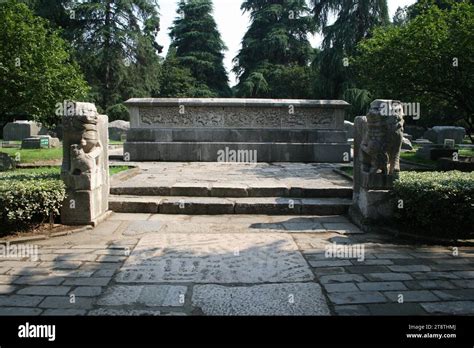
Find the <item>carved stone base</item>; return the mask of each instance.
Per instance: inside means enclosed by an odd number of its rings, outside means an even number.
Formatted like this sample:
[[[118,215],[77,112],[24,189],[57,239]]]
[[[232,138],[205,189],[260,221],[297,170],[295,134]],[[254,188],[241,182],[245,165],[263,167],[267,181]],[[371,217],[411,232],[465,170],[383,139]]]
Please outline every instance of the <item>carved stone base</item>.
[[[391,219],[394,213],[394,207],[392,199],[391,199],[389,190],[368,190],[361,188],[359,193],[354,198],[354,206],[359,214],[360,212],[360,218],[367,222],[371,221]]]
[[[93,190],[82,190],[76,191],[72,190],[68,190],[61,211],[61,220],[63,224],[70,225],[92,225],[94,226],[100,222],[102,217],[108,210],[108,200],[107,198],[108,194],[106,186],[102,186]]]
[[[369,173],[361,171],[360,174],[360,186],[368,190],[385,190],[393,188],[393,183],[398,177],[398,173],[386,175],[379,173]]]

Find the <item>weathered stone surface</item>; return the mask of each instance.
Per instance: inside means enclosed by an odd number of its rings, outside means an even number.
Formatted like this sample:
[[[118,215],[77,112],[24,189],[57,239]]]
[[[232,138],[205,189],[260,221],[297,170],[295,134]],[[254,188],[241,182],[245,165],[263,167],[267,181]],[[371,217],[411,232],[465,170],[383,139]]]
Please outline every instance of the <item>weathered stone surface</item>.
[[[17,293],[21,295],[43,295],[47,296],[56,295],[66,295],[70,289],[70,287],[64,286],[29,286],[18,291]]]
[[[46,309],[42,314],[42,315],[47,316],[83,316],[85,315],[87,311],[82,309]]]
[[[15,280],[13,284],[41,285],[57,285],[61,284],[64,280],[64,278],[60,277],[52,277],[44,275],[40,275],[42,276],[23,276]]]
[[[9,294],[16,290],[16,286],[10,285],[0,285],[0,295]]]
[[[417,280],[413,281],[406,281],[405,284],[408,288],[415,290],[429,289],[456,289],[456,285],[455,285],[449,281],[445,280],[421,280],[415,281]]]
[[[366,219],[370,222],[390,218],[393,214],[393,205],[391,201],[389,191],[393,186],[394,180],[398,177],[400,170],[400,152],[402,147],[404,130],[403,110],[399,101],[385,100],[375,100],[371,105],[367,116],[357,117],[355,121],[354,156],[354,186],[353,205],[349,212],[354,220],[364,223]]]
[[[328,293],[341,292],[350,292],[359,291],[359,290],[355,284],[351,283],[339,283],[337,284],[325,284],[324,286],[326,290]]]
[[[102,292],[102,287],[98,286],[79,286],[70,292],[70,294],[74,294],[77,297],[94,297],[99,296]]]
[[[17,307],[15,306],[24,307],[33,307],[37,305],[42,301],[44,297],[40,296],[29,296],[15,295],[12,295],[8,296],[0,296],[0,308],[3,307]]]
[[[112,122],[108,123],[109,138],[110,140],[119,141],[123,140],[122,136],[126,137],[127,133],[130,129],[130,122],[121,120],[117,120]]]
[[[320,276],[319,281],[323,284],[334,283],[355,282],[365,282],[366,280],[362,275],[354,274],[336,274],[338,275],[334,275]]]
[[[350,304],[379,303],[383,303],[388,301],[380,292],[374,291],[373,292],[369,291],[360,291],[356,292],[344,292],[332,293],[328,294],[331,301],[336,304]]]
[[[39,308],[57,308],[80,309],[91,309],[93,300],[89,298],[80,297],[76,297],[72,303],[70,296],[48,296],[40,303]]]
[[[181,286],[161,285],[157,286],[143,285],[119,285],[110,287],[104,295],[98,300],[98,305],[116,306],[131,305],[143,305],[149,307],[159,307],[163,306],[168,307],[179,307],[184,305],[184,300],[187,290],[186,286]]]
[[[457,315],[468,314],[472,315],[474,312],[474,301],[450,301],[448,302],[442,302],[422,303],[421,306],[428,312],[432,314]]]
[[[399,301],[401,294],[403,297],[403,302],[422,302],[435,301],[439,300],[437,296],[435,296],[432,292],[424,290],[414,291],[408,290],[410,291],[395,291],[397,292],[392,291],[384,292],[384,295],[388,297],[391,301],[395,302]]]
[[[370,315],[370,313],[366,306],[362,305],[338,305],[333,307],[337,315],[346,316]]]
[[[147,233],[155,233],[159,231],[163,226],[160,222],[156,221],[132,221],[128,226],[126,230],[123,233],[124,236],[134,236],[141,235]]]
[[[279,234],[186,234],[171,234],[149,235],[144,236],[132,252],[116,277],[117,282],[159,283],[164,282],[226,283],[250,283],[307,281],[314,277],[302,255],[297,251],[297,247],[290,236]]]
[[[391,271],[396,272],[428,272],[431,270],[429,266],[423,265],[418,265],[397,265],[387,266]]]
[[[314,283],[301,283],[291,284],[269,284],[244,287],[228,287],[216,285],[200,285],[194,287],[192,302],[193,306],[199,307],[207,315],[234,315],[238,316],[247,315],[330,315],[329,310],[319,285]]]
[[[410,274],[402,273],[394,273],[389,272],[385,273],[373,273],[365,274],[365,275],[369,280],[374,281],[401,281],[412,280],[413,278]]]
[[[357,285],[361,290],[366,291],[375,291],[394,290],[407,290],[406,286],[403,283],[399,282],[365,282],[363,283],[358,283]]]
[[[42,311],[42,309],[34,308],[9,307],[0,307],[0,316],[35,316],[39,315]]]
[[[64,283],[62,284],[67,285],[90,286],[105,286],[109,283],[111,278],[109,277],[93,277],[91,278],[74,278],[66,279]]]
[[[344,162],[344,153],[350,153],[350,148],[344,136],[344,110],[349,105],[342,101],[245,99],[131,99],[125,103],[130,110],[131,120],[130,136],[124,147],[124,151],[129,154],[132,160],[197,162],[224,162]],[[220,153],[226,153],[225,160]]]
[[[424,134],[424,138],[429,140],[436,144],[444,144],[445,139],[454,139],[456,144],[462,144],[467,131],[463,127],[445,126],[437,126],[427,130]]]
[[[162,315],[160,311],[152,310],[137,310],[129,309],[131,310],[122,309],[102,308],[101,308],[89,311],[88,315],[91,316],[158,316]]]
[[[0,284],[11,284],[17,277],[12,275],[0,275]]]
[[[42,134],[46,134],[47,130],[39,123],[32,121],[17,121],[15,122],[7,123],[3,129],[3,139],[6,141],[20,141],[26,138]]]
[[[434,290],[433,293],[437,296],[443,300],[449,300],[447,301],[458,300],[474,300],[474,291],[471,289],[457,289],[455,290]]]
[[[64,136],[64,151],[61,172],[61,178],[65,182],[67,195],[61,210],[61,219],[64,224],[75,225],[85,225],[89,224],[96,225],[103,217],[108,208],[109,181],[107,116],[98,114],[94,104],[86,103],[73,103],[74,114],[63,116]]]

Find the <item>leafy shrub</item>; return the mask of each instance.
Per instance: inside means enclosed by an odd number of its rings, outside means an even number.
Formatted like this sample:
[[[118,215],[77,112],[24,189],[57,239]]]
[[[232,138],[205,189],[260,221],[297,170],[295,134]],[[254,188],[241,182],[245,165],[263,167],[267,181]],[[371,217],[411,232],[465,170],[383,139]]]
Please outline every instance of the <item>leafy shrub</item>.
[[[50,214],[57,216],[60,214],[60,209],[65,196],[65,187],[63,182],[55,179],[35,178],[23,178],[20,180],[16,179],[8,180],[0,180],[0,210],[2,213],[2,221],[6,224],[15,224],[24,225],[37,222],[43,222],[49,218]]]
[[[449,172],[403,172],[399,180],[395,182],[393,194],[396,201],[403,200],[403,209],[396,209],[396,218],[398,226],[415,234],[448,238],[465,238],[474,236],[474,213],[473,209],[474,199],[474,172],[464,173],[457,171]]]
[[[106,110],[106,114],[109,118],[109,122],[115,121],[116,120],[120,120],[129,121],[130,117],[129,112],[127,108],[124,104],[118,104],[111,106]]]

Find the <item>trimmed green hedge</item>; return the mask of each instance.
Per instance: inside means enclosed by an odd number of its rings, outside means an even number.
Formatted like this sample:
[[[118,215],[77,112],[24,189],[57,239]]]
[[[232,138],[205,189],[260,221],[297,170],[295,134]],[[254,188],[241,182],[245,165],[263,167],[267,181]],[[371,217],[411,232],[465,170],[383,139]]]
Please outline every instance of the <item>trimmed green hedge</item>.
[[[393,193],[397,205],[396,214],[396,221],[400,228],[419,235],[432,236],[448,238],[466,238],[474,236],[474,173],[465,173],[457,171],[449,172],[402,172],[399,180],[395,182]],[[403,208],[399,209],[397,204],[402,200]]]
[[[59,216],[62,203],[65,197],[65,187],[63,182],[54,178],[45,178],[37,173],[30,175],[24,174],[19,176],[12,172],[12,175],[5,175],[0,178],[0,209],[2,216],[2,223],[9,225],[16,224],[21,225],[25,225],[33,223],[40,223],[48,220],[51,213],[55,216]]]

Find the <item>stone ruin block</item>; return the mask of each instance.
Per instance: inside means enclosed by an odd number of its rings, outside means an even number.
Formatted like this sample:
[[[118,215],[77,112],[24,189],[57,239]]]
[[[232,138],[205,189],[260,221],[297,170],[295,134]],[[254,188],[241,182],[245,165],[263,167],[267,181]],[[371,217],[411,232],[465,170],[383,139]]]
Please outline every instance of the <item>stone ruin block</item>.
[[[86,103],[74,103],[74,115],[63,116],[64,137],[63,144],[63,162],[61,172],[61,176],[66,185],[67,195],[62,207],[61,213],[62,223],[70,225],[96,225],[104,218],[108,210],[109,176],[108,151],[108,116],[98,114],[94,104]]]
[[[24,139],[48,133],[46,128],[45,128],[39,123],[32,121],[17,121],[13,122],[7,123],[3,129],[3,140],[8,141],[20,141]]]
[[[437,126],[427,130],[424,134],[424,138],[425,138],[436,144],[444,144],[445,139],[453,139],[456,144],[462,144],[467,131],[463,127],[445,126]]]

